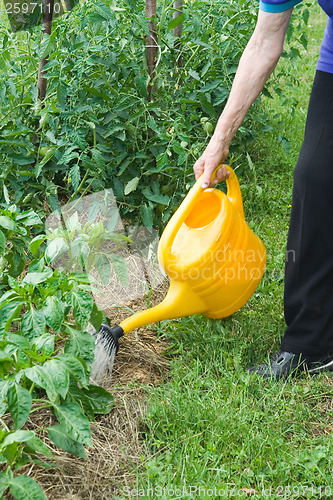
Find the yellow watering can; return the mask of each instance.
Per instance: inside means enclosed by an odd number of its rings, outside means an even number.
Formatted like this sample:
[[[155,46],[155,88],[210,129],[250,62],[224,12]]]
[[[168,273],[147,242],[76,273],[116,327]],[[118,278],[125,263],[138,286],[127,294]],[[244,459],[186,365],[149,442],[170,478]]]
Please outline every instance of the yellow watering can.
[[[223,318],[231,315],[241,308],[249,299],[257,287],[265,270],[266,260],[266,253],[264,245],[248,226],[244,218],[242,198],[237,176],[231,168],[227,167],[230,174],[227,180],[227,194],[213,188],[201,189],[201,178],[197,181],[170,220],[161,237],[158,248],[158,259],[160,264],[171,279],[170,287],[165,298],[160,304],[131,316],[113,328],[103,324],[99,332],[99,337],[108,336],[107,345],[118,350],[118,337],[144,325],[167,319],[171,319],[201,313],[210,318]]]

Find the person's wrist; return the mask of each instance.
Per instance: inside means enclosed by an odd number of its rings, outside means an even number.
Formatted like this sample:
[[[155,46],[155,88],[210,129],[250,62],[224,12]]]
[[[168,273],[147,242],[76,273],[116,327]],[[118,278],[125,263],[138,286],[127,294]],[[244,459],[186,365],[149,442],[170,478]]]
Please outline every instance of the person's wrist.
[[[215,152],[215,155],[220,157],[222,163],[227,156],[228,156],[229,152],[229,143],[226,141],[224,135],[223,137],[219,137],[219,135],[212,134],[214,135],[211,138],[208,146],[210,150]]]
[[[229,116],[230,113],[226,113],[226,111],[224,111],[219,119],[213,134],[212,139],[218,143],[221,143],[222,147],[229,149],[229,146],[237,130],[237,122],[236,118],[233,114]]]

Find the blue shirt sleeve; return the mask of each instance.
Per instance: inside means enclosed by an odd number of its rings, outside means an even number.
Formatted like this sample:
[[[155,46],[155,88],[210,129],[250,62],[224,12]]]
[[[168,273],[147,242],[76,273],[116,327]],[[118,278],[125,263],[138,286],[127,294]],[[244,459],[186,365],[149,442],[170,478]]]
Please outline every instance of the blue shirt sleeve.
[[[302,1],[303,0],[264,0],[266,1],[260,0],[260,4],[259,6],[260,10],[267,12],[274,13],[278,13],[283,12],[293,7]]]

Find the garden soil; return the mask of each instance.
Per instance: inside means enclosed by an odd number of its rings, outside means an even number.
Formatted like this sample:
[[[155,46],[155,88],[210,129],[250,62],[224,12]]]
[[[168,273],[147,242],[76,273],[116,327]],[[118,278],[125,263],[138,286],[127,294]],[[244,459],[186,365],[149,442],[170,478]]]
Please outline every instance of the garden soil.
[[[112,393],[115,399],[115,406],[108,415],[96,415],[96,421],[91,424],[92,440],[93,444],[91,448],[85,447],[86,459],[78,458],[59,449],[51,444],[45,432],[44,440],[54,452],[54,459],[50,468],[31,463],[19,471],[31,476],[40,484],[49,500],[107,500],[119,495],[124,486],[135,485],[137,468],[143,468],[147,459],[143,436],[144,429],[143,418],[147,409],[147,387],[159,384],[168,377],[169,363],[166,354],[167,342],[158,337],[154,328],[147,326],[120,338],[120,349],[115,361],[112,376],[106,375],[100,384]],[[168,288],[168,282],[165,281],[147,297],[128,302],[122,307],[109,309],[105,312],[114,326],[131,314],[130,310],[138,311],[146,308],[158,303],[163,299]],[[27,427],[36,430],[56,422],[49,411],[45,411],[32,413]]]

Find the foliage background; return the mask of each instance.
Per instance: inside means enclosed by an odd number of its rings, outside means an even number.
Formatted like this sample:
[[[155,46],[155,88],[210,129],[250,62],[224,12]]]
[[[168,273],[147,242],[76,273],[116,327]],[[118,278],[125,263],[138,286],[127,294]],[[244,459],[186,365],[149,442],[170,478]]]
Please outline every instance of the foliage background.
[[[143,222],[146,226],[159,225],[161,229],[193,181],[192,166],[202,151],[227,98],[239,58],[251,34],[257,13],[257,5],[250,1],[187,1],[184,6],[183,29],[180,48],[176,48],[172,31],[172,2],[158,2],[157,37],[159,52],[155,78],[156,90],[152,103],[147,100],[147,84],[149,80],[145,58],[145,36],[148,30],[143,1],[124,0],[120,2],[89,0],[70,13],[55,20],[52,35],[41,38],[41,27],[25,32],[12,34],[3,19],[0,29],[0,97],[1,101],[0,158],[4,167],[0,175],[1,201],[19,203],[22,208],[31,207],[57,209],[61,200],[74,198],[88,192],[112,187],[124,217]],[[258,131],[271,130],[270,118],[261,110],[259,100],[249,113],[232,146],[231,161],[243,162],[245,148]],[[302,28],[308,17],[308,9],[303,7],[302,15],[295,17],[288,33],[288,39],[294,31],[292,48],[287,46],[285,54],[293,65],[299,54],[298,48],[308,42]],[[49,59],[47,66],[48,89],[44,108],[37,100],[37,61],[47,55]],[[278,92],[292,111],[296,102],[285,98],[282,84],[285,74],[276,75],[264,93]],[[184,63],[180,70],[175,63],[180,49]]]

